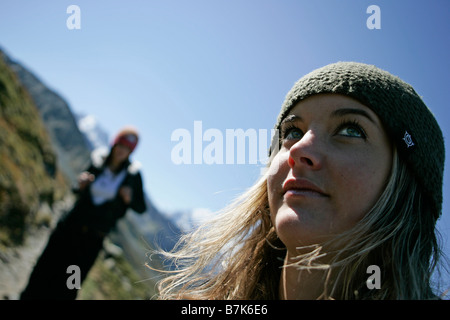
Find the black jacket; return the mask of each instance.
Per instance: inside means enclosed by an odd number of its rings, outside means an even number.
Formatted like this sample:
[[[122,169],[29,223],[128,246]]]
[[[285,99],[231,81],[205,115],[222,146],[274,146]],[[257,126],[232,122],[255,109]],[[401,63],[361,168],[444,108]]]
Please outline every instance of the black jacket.
[[[117,193],[115,198],[98,206],[93,203],[89,186],[82,191],[78,191],[78,199],[72,210],[63,221],[66,224],[76,225],[106,234],[114,227],[117,221],[124,216],[129,208],[138,213],[142,213],[146,211],[146,206],[143,188],[142,178],[138,166],[134,163],[127,162],[125,166],[127,173],[125,178],[119,188],[123,186],[129,186],[132,190],[132,201],[127,205]],[[92,163],[87,170],[96,177],[102,173],[105,167],[102,163]]]

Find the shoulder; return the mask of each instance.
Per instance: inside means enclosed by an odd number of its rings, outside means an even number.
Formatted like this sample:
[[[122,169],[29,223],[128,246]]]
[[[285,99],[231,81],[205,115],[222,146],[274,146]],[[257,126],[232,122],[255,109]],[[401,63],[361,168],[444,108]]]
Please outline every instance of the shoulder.
[[[135,160],[130,163],[127,169],[128,173],[132,175],[140,175],[140,171],[142,167],[142,166],[141,162]]]

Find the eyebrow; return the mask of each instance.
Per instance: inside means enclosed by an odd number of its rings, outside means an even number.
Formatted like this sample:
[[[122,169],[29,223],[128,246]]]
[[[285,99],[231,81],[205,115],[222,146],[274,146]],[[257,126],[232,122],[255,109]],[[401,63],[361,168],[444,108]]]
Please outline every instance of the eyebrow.
[[[280,127],[287,123],[290,123],[298,121],[303,121],[303,120],[300,116],[292,114],[290,114],[284,118],[280,124]]]
[[[336,117],[342,117],[348,115],[354,114],[366,117],[367,119],[377,126],[378,126],[376,121],[371,117],[369,113],[364,110],[355,108],[343,108],[335,110],[331,114],[331,116]],[[280,128],[281,127],[287,123],[291,123],[299,121],[303,121],[303,119],[300,115],[290,114],[284,118],[280,124]]]
[[[347,115],[352,114],[360,115],[365,117],[369,120],[374,124],[376,125],[377,124],[374,119],[370,116],[370,114],[365,111],[365,110],[353,108],[341,108],[343,109],[338,109],[332,112],[332,116],[338,117],[342,117]]]

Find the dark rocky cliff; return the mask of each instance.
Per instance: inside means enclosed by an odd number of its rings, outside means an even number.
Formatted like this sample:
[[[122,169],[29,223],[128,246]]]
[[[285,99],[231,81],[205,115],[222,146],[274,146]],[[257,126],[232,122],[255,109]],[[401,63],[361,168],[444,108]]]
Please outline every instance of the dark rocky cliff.
[[[45,126],[42,122],[37,108],[25,87],[21,83],[14,71],[10,69],[6,62],[6,57],[0,50],[0,187],[0,243],[4,245],[19,243],[23,240],[27,223],[33,223],[40,206],[45,203],[51,206],[54,202],[62,198],[68,189],[68,182],[61,173],[58,166],[58,158]]]
[[[64,173],[72,182],[75,181],[76,175],[87,166],[89,160],[90,150],[89,146],[84,136],[80,131],[78,127],[74,116],[69,106],[63,98],[54,91],[48,88],[38,77],[28,70],[22,65],[4,55],[4,61],[15,74],[20,82],[25,88],[38,110],[45,127],[51,139],[52,145],[58,157],[61,168]]]

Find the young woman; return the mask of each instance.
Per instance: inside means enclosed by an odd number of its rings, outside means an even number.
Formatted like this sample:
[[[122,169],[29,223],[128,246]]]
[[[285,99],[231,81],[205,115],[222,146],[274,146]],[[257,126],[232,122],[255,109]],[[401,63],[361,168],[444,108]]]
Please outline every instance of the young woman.
[[[318,69],[300,79],[287,95],[276,123],[279,134],[273,141],[268,169],[257,183],[213,220],[183,238],[173,252],[163,254],[172,260],[176,269],[160,283],[160,299],[434,299],[437,295],[431,288],[431,276],[440,255],[435,225],[441,213],[444,148],[442,133],[434,117],[411,86],[387,72],[366,64],[341,62]]]
[[[138,143],[138,132],[132,128],[125,128],[116,135],[109,153],[103,156],[98,152],[93,152],[93,161],[89,168],[79,176],[79,185],[77,189],[78,199],[73,208],[67,215],[62,218],[53,232],[45,249],[32,272],[28,285],[21,295],[21,299],[75,299],[78,291],[67,285],[67,281],[74,270],[68,270],[68,266],[78,266],[80,271],[80,284],[84,280],[95,261],[99,252],[103,246],[103,241],[105,237],[115,225],[118,220],[124,216],[129,207],[138,213],[143,213],[146,209],[141,176],[137,163],[131,163],[129,157]]]

